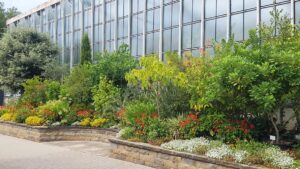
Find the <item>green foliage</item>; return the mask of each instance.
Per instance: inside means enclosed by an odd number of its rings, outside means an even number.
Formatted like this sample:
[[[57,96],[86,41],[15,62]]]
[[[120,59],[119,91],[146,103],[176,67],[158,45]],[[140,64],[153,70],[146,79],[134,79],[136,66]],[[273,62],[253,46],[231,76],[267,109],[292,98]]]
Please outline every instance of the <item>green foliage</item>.
[[[167,86],[173,85],[176,86],[184,86],[186,78],[184,73],[180,71],[180,69],[175,65],[171,63],[173,62],[165,63],[161,62],[156,56],[151,56],[147,57],[142,57],[140,60],[140,67],[142,68],[137,69],[133,69],[130,73],[126,74],[126,79],[130,85],[139,86],[144,90],[148,91],[153,97],[155,101],[156,105],[156,111],[161,115],[162,109],[161,111],[162,106],[161,102],[163,102],[161,95],[163,92],[163,90],[167,90]]]
[[[14,29],[2,35],[3,37],[0,42],[0,49],[1,47],[0,56],[0,86],[5,87],[15,92],[20,90],[23,91],[22,85],[27,79],[31,79],[35,76],[41,76],[45,71],[45,67],[53,62],[58,57],[59,53],[58,49],[50,40],[46,35],[33,30],[25,29]]]
[[[33,107],[24,106],[20,106],[22,107],[18,107],[16,110],[16,122],[19,123],[25,123],[26,118],[30,116],[33,116],[35,113],[34,109],[31,108]]]
[[[91,47],[89,38],[87,33],[85,33],[82,38],[81,43],[80,61],[80,63],[81,65],[88,64],[92,63],[92,58]]]
[[[120,105],[120,89],[114,86],[112,81],[110,81],[105,77],[100,77],[100,82],[98,87],[93,89],[93,98],[94,102],[93,103],[96,111],[101,113],[112,112],[116,112],[116,110]]]
[[[44,119],[45,119],[50,123],[56,122],[60,122],[66,115],[70,110],[68,103],[65,102],[60,100],[52,100],[54,101],[49,101],[44,105],[38,107],[38,115]]]
[[[137,66],[137,62],[134,57],[131,56],[128,46],[124,44],[117,50],[111,53],[107,52],[102,53],[98,55],[96,65],[95,63],[94,68],[96,71],[97,75],[107,77],[108,80],[112,81],[114,85],[121,88],[125,88],[127,84],[127,83],[125,79],[125,74]]]
[[[6,21],[11,18],[18,15],[19,14],[21,13],[17,10],[18,9],[14,7],[6,9],[4,7],[4,2],[1,1],[0,4],[0,38],[5,31],[6,29]]]
[[[149,118],[152,114],[156,112],[155,107],[155,106],[153,103],[140,101],[134,101],[127,104],[126,109],[125,117],[128,124],[132,126],[136,126],[141,127],[142,124],[143,126],[147,118]]]
[[[73,68],[69,76],[66,77],[62,86],[61,93],[63,99],[70,101],[71,105],[77,107],[81,107],[81,109],[85,109],[89,107],[91,105],[92,101],[92,89],[94,85],[93,74],[93,72],[90,66],[91,65],[81,65]]]
[[[54,61],[46,65],[45,66],[44,71],[42,75],[45,79],[49,79],[57,81],[61,81],[63,78],[63,77],[68,75],[69,73],[69,65],[65,64],[61,64],[57,61]]]
[[[24,104],[29,104],[35,107],[39,106],[41,104],[45,103],[50,100],[54,100],[59,98],[58,97],[60,92],[60,83],[55,81],[45,80],[44,82],[41,78],[37,77],[35,77],[33,78],[28,80],[24,83],[23,84],[24,92],[21,98],[21,103]]]
[[[149,124],[147,126],[146,124],[145,130],[147,134],[147,140],[150,141],[154,141],[158,139],[164,139],[164,141],[167,137],[169,140],[171,135],[170,133],[169,126],[166,121],[162,120],[158,118],[152,118],[154,119],[150,119],[147,123]]]
[[[278,140],[280,139],[280,130],[284,130],[276,124],[282,124],[281,118],[284,112],[284,108],[291,107],[296,111],[299,104],[300,74],[300,63],[299,42],[300,31],[298,27],[292,26],[286,17],[279,17],[279,14],[275,12],[270,26],[262,25],[259,29],[260,35],[253,31],[250,32],[250,38],[246,41],[242,43],[234,42],[233,38],[227,42],[224,41],[220,44],[216,44],[215,49],[216,57],[212,59],[199,59],[198,64],[191,64],[195,66],[186,67],[188,82],[191,86],[187,86],[191,92],[192,96],[191,104],[197,111],[206,112],[222,112],[225,119],[236,120],[241,120],[244,118],[255,118],[266,119],[265,124],[269,120],[272,124]],[[276,110],[280,110],[280,117],[275,114]],[[266,136],[271,133],[265,133]],[[199,77],[194,79],[193,77]]]

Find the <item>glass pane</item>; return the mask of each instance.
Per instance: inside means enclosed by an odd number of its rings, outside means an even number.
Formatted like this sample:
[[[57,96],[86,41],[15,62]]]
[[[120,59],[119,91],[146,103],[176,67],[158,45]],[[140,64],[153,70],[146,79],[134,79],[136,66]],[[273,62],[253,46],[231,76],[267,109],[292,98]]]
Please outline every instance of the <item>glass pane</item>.
[[[146,38],[147,36],[146,41],[146,54],[151,54],[153,51],[153,34],[151,33],[152,34],[147,34],[147,35]]]
[[[205,26],[205,43],[206,47],[208,45],[212,45],[212,41],[216,40],[215,39],[215,20],[209,20],[211,21],[206,21]]]
[[[249,38],[249,31],[252,29],[256,29],[256,18],[257,16],[256,11],[251,11],[253,12],[249,12],[245,13],[244,17],[246,22],[244,22],[245,26],[244,24],[244,38],[247,39]]]
[[[273,10],[272,6],[271,8],[265,8],[261,10],[261,22],[269,25],[270,24],[271,14],[269,13]]]
[[[147,13],[147,31],[152,31],[153,29],[153,10],[149,11]]]
[[[183,22],[185,23],[190,22],[192,21],[192,17],[193,3],[191,1],[193,0],[184,0],[183,9]]]
[[[164,9],[164,28],[171,27],[171,23],[172,25],[171,21],[173,20],[169,19],[172,17],[171,13],[171,9],[172,5],[167,5],[169,6],[165,6]]]
[[[205,8],[207,9],[211,9],[209,10],[205,10],[205,16],[206,18],[213,17],[216,15],[216,0],[206,0],[205,3]]]
[[[171,30],[165,30],[164,33],[163,44],[163,48],[164,50],[162,51],[166,52],[171,50]]]
[[[144,23],[143,25],[144,18],[143,20],[143,14],[139,14],[137,20],[138,18],[137,22],[138,20],[138,33],[143,33],[143,27]]]
[[[216,41],[219,42],[223,39],[227,39],[226,38],[227,29],[226,31],[227,24],[227,19],[225,16],[224,18],[220,18],[216,20]]]
[[[184,26],[183,29],[183,49],[190,48],[191,48],[191,35],[192,37],[191,32],[192,34],[191,29],[191,25],[186,25],[188,26]]]
[[[193,3],[193,19],[194,21],[199,20],[201,20],[201,16],[202,2],[201,4],[202,0],[194,0]]]
[[[266,5],[273,4],[273,0],[261,0],[261,4],[262,6]]]
[[[291,4],[290,3],[288,4],[282,5],[275,7],[280,11],[282,11],[282,13],[280,14],[285,15],[289,17],[291,16]]]
[[[295,18],[296,24],[300,25],[300,2],[296,2],[295,6],[295,10],[296,14],[295,12]]]
[[[230,0],[232,1],[231,4],[232,12],[240,11],[243,10],[243,0]]]
[[[243,14],[239,14],[237,15],[233,15],[232,18],[231,23],[232,35],[233,35],[235,40],[239,41],[243,40]]]
[[[256,8],[257,4],[257,0],[244,0],[245,5],[245,9]]]
[[[193,25],[192,36],[192,47],[198,47],[196,48],[200,47],[201,31],[201,23],[197,23]]]
[[[228,10],[229,2],[228,0],[217,0],[217,15],[222,15],[226,14]]]
[[[179,24],[179,12],[178,12],[180,8],[179,3],[176,3],[172,5],[173,9],[172,10],[172,26],[180,25]]]
[[[160,28],[160,9],[155,9],[154,14],[154,30],[156,30]]]
[[[172,38],[171,43],[172,41],[172,51],[178,50],[179,41],[178,37],[179,38],[178,34],[179,36],[179,29],[178,28],[174,28],[173,30],[172,28]]]

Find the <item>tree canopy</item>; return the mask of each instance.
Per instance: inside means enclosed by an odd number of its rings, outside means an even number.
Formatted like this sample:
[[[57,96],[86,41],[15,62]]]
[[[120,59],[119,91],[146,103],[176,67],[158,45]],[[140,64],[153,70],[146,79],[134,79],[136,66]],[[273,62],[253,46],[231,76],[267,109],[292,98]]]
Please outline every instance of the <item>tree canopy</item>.
[[[0,43],[0,86],[5,87],[10,90],[15,92],[23,89],[22,85],[27,79],[31,79],[35,76],[42,76],[45,70],[46,66],[54,61],[58,57],[59,51],[55,45],[51,43],[50,39],[44,34],[32,30],[26,29],[15,29],[5,33],[4,33]]]

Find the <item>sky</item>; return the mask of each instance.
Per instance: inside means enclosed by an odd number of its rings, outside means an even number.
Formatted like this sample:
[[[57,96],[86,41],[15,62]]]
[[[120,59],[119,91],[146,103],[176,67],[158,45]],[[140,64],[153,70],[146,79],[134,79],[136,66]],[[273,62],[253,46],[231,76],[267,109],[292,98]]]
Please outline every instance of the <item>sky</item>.
[[[0,0],[2,2],[4,2],[5,8],[9,8],[14,6],[14,7],[18,8],[19,11],[23,13],[24,12],[25,12],[41,4],[42,3],[48,1],[46,0]]]

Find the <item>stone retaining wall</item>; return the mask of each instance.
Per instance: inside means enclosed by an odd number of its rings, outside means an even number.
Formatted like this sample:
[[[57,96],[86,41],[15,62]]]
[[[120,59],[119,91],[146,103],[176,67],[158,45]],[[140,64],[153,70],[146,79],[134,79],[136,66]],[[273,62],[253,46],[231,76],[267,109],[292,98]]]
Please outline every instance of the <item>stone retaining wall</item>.
[[[108,142],[108,139],[115,138],[116,134],[117,134],[117,130],[111,129],[97,129],[93,128],[73,127],[61,127],[63,126],[52,127],[42,126],[38,127],[28,126],[28,125],[9,122],[0,121],[0,134],[2,134],[15,137],[29,140],[38,142],[57,141],[97,141]]]
[[[263,168],[249,166],[240,164],[212,159],[204,156],[201,156],[188,153],[179,152],[168,150],[163,149],[157,146],[154,146],[142,143],[135,143],[127,141],[116,139],[109,139],[109,140],[113,146],[111,157],[114,158],[152,167],[159,169],[261,169]]]

